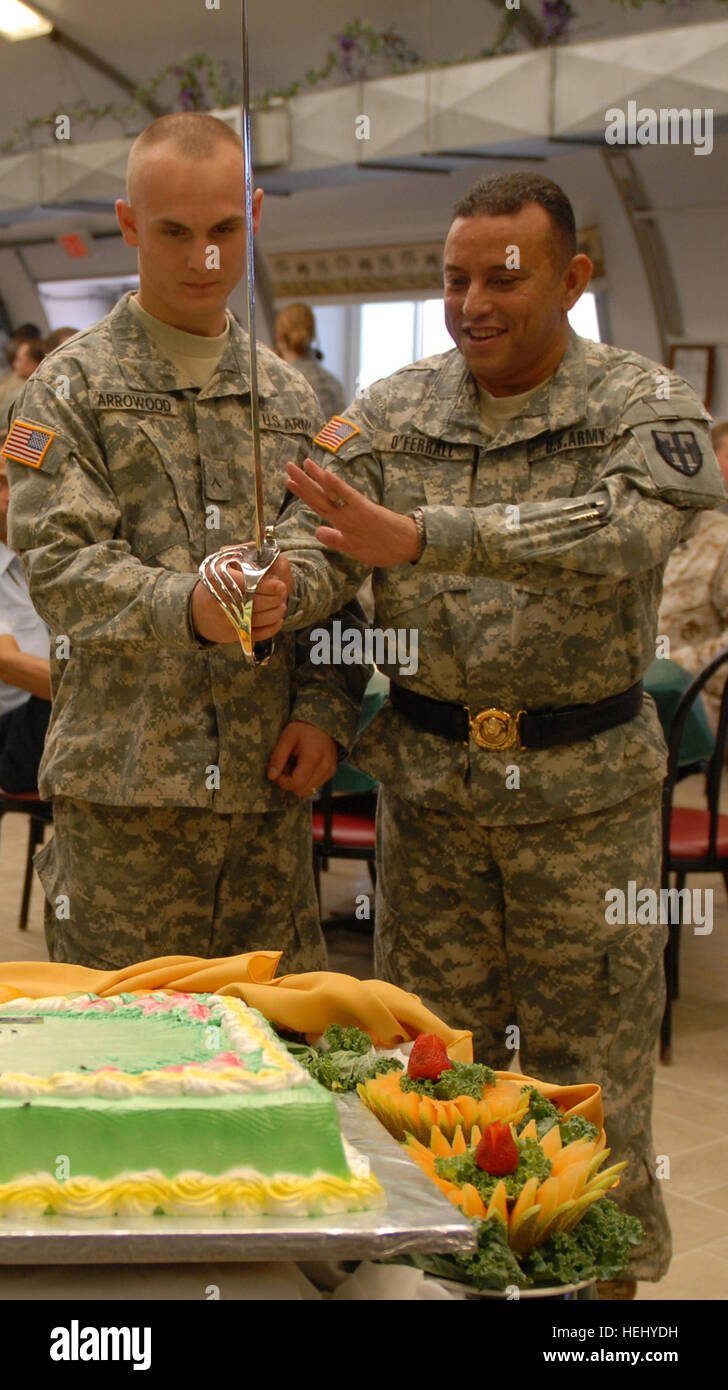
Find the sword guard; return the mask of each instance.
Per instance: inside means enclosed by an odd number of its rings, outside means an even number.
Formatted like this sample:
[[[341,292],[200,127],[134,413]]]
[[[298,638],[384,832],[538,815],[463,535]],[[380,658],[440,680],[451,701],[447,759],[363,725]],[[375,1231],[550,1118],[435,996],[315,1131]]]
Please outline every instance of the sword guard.
[[[252,615],[253,601],[260,581],[270,569],[280,553],[275,537],[275,527],[269,526],[264,530],[263,543],[260,549],[254,541],[224,547],[206,558],[198,568],[202,582],[221,607],[238,634],[242,650],[246,658],[255,664],[266,665],[271,658],[274,648],[274,638],[254,644],[252,640]],[[243,586],[229,571],[233,564],[243,571]]]

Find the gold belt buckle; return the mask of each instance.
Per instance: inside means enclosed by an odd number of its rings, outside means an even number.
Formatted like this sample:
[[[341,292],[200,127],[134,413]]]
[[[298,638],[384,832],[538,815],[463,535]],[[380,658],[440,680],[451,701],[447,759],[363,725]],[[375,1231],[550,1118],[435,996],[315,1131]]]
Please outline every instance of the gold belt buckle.
[[[486,708],[472,717],[468,706],[469,729],[473,740],[481,747],[491,750],[499,750],[515,747],[521,749],[519,724],[521,715],[526,711],[520,710],[515,716],[507,711],[496,707]]]

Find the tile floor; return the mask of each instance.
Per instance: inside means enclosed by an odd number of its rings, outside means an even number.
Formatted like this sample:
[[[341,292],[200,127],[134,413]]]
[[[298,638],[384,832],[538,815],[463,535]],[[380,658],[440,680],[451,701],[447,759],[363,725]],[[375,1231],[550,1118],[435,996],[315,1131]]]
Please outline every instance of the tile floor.
[[[689,880],[689,885],[714,888],[714,927],[711,935],[699,936],[684,927],[681,951],[681,997],[674,1007],[672,1065],[658,1066],[654,1110],[655,1151],[670,1158],[670,1174],[664,1188],[673,1231],[674,1257],[666,1278],[658,1285],[641,1284],[638,1299],[695,1301],[728,1299],[728,930],[728,901],[721,876]],[[16,930],[28,833],[24,818],[6,815],[0,826],[0,960],[45,960],[40,884],[34,882],[28,932],[22,935]],[[323,910],[329,944],[330,968],[366,978],[373,973],[370,935],[347,927],[355,894],[371,892],[366,866],[338,862],[324,878]],[[697,788],[694,779],[681,785],[681,801],[695,802]]]

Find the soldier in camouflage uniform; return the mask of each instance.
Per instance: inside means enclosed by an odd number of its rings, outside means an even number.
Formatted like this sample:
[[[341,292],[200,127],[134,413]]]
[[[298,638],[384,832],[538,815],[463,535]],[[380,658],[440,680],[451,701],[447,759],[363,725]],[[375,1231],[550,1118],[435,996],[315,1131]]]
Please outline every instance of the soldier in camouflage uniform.
[[[353,761],[380,782],[375,964],[379,975],[419,994],[453,1026],[473,1028],[476,1058],[507,1068],[519,1041],[522,1070],[552,1081],[602,1083],[608,1138],[615,1157],[630,1160],[616,1198],[644,1223],[646,1238],[629,1267],[630,1278],[660,1279],[668,1265],[671,1239],[651,1145],[651,1107],[656,1038],[664,1001],[664,926],[611,922],[605,895],[612,888],[660,886],[660,792],[666,749],[654,705],[639,684],[653,657],[663,564],[699,510],[723,501],[724,489],[711,448],[707,414],[689,386],[637,354],[597,344],[570,333],[567,312],[587,283],[590,263],[576,252],[571,206],[557,186],[531,176],[498,176],[460,204],[446,245],[445,300],[447,323],[459,349],[414,364],[375,384],[317,436],[314,462],[289,471],[289,486],[307,506],[286,525],[318,535],[329,551],[294,550],[287,627],[308,624],[328,613],[372,571],[377,625],[419,631],[419,670],[404,677],[393,654],[382,668],[391,678],[390,700],[358,739]]]
[[[207,115],[165,117],[143,134],[143,158],[120,214],[125,235],[139,238],[142,303],[128,295],[101,321],[48,356],[26,387],[4,447],[11,484],[10,534],[25,563],[34,605],[51,627],[53,715],[39,778],[41,795],[54,798],[55,835],[36,860],[46,894],[47,938],[52,959],[111,969],[161,954],[221,956],[261,947],[284,949],[283,970],[324,969],[326,959],[312,877],[310,795],[355,735],[365,670],[313,667],[308,644],[292,635],[279,638],[269,665],[248,664],[228,619],[197,579],[203,556],[251,533],[254,511],[247,336],[225,310],[227,295],[240,274],[245,252],[241,147],[227,127]],[[274,520],[285,498],[285,460],[304,457],[322,420],[314,395],[290,368],[261,346],[259,368],[265,518]],[[211,276],[204,266],[210,243],[221,243],[221,267]]]
[[[667,564],[658,622],[659,633],[669,639],[668,657],[695,676],[728,645],[728,515],[720,511],[701,515],[694,533],[674,551]],[[721,695],[726,679],[727,669],[721,667],[702,690],[701,695],[713,733],[717,732]]]

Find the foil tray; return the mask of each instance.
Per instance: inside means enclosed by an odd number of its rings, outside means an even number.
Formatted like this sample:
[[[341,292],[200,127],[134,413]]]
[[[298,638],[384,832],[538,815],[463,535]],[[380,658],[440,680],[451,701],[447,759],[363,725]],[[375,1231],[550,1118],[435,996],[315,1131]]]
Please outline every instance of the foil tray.
[[[355,1095],[337,1096],[343,1135],[368,1159],[388,1198],[385,1208],[317,1217],[254,1216],[242,1217],[187,1216],[105,1217],[88,1219],[66,1216],[47,1216],[21,1221],[0,1217],[0,1265],[121,1264],[218,1261],[357,1260],[383,1258],[412,1252],[447,1253],[474,1251],[476,1242],[473,1226],[435,1186]]]

